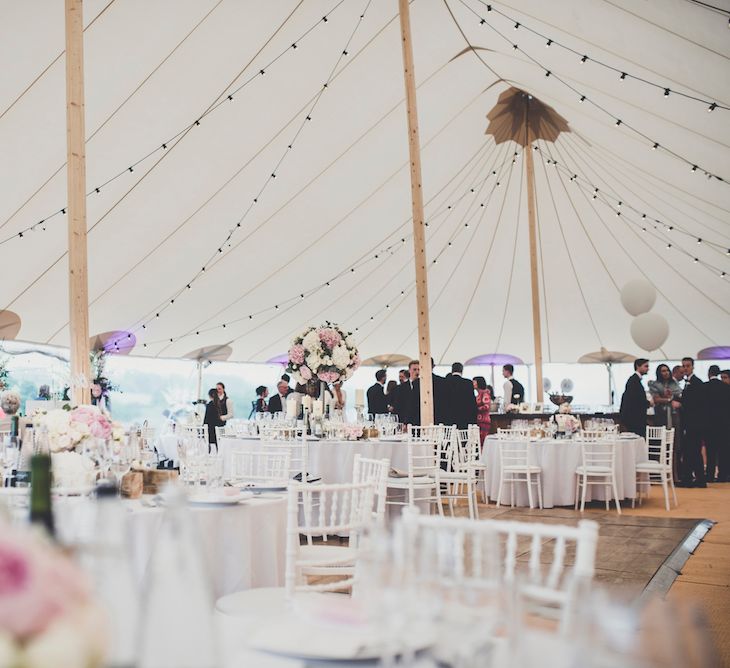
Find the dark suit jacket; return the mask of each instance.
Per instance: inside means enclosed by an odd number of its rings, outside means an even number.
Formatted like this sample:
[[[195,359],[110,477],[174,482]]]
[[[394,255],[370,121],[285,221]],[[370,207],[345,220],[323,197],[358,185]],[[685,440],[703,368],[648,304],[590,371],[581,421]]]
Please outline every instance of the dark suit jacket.
[[[472,380],[456,375],[451,375],[445,378],[445,382],[447,393],[448,409],[448,417],[446,424],[456,424],[458,429],[465,429],[471,424],[476,424],[477,408],[476,399]]]
[[[282,412],[286,409],[282,404],[281,396],[278,393],[269,399],[268,409],[270,413]]]
[[[380,414],[384,414],[388,412],[386,399],[385,397],[383,385],[377,382],[367,389],[367,397],[368,413],[375,415]]]
[[[627,381],[621,401],[620,412],[621,421],[627,429],[639,435],[644,436],[646,431],[647,415],[646,413],[649,406],[645,390],[638,375],[633,372],[631,376]]]
[[[696,431],[701,430],[706,416],[705,393],[705,384],[697,376],[693,375],[685,384],[682,394],[682,404],[681,413],[683,428],[686,430]]]
[[[404,424],[416,424],[417,412],[419,409],[419,399],[416,380],[411,388],[411,382],[405,382],[398,386],[395,397],[396,405],[396,413],[399,417],[399,421]]]
[[[448,390],[446,386],[446,378],[432,374],[433,399],[434,411],[434,424],[449,424],[450,408]],[[420,378],[414,381],[415,409],[415,418],[412,424],[417,425],[421,425],[420,404]]]
[[[704,398],[706,413],[706,421],[707,433],[713,435],[723,435],[730,436],[730,386],[724,383],[717,378],[713,378],[704,384],[703,388],[705,397]]]

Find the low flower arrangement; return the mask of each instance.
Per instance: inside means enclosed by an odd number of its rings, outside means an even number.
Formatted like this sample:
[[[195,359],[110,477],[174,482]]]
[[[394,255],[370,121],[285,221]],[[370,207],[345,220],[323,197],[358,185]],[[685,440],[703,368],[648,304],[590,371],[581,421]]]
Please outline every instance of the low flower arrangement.
[[[552,418],[556,425],[559,432],[565,432],[569,431],[574,432],[581,429],[581,423],[579,418],[566,412],[555,413]]]
[[[40,536],[28,530],[4,524],[0,520],[0,668],[94,668],[102,666],[104,651],[104,630],[100,624],[101,612],[93,603],[87,583],[77,566]]]
[[[0,407],[6,415],[15,415],[21,407],[21,398],[18,392],[9,390],[4,392],[0,396]]]
[[[120,442],[124,436],[124,430],[120,423],[111,421],[98,407],[89,405],[83,405],[71,410],[56,409],[40,415],[36,420],[39,425],[47,429],[50,449],[52,453],[76,450],[83,442],[90,438],[111,439]]]
[[[299,336],[295,337],[288,352],[289,360],[288,371],[298,383],[303,384],[313,380],[329,383],[346,380],[351,377],[360,365],[361,359],[350,332],[345,333],[338,325],[329,322],[319,327],[310,326]]]

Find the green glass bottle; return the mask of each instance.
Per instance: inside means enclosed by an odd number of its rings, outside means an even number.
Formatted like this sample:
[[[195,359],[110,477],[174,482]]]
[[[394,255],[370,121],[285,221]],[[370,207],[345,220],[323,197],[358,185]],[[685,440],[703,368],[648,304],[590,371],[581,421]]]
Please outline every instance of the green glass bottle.
[[[47,454],[34,454],[31,459],[31,488],[30,511],[30,521],[43,527],[52,538],[55,533],[51,494],[51,457]]]

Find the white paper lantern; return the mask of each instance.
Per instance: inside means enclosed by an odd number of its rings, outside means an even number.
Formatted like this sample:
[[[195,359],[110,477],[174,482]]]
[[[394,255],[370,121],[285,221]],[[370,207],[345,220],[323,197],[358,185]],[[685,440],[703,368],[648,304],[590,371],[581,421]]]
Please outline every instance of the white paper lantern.
[[[552,386],[551,380],[547,377],[546,376],[543,380],[543,388],[544,392],[549,392]]]
[[[654,305],[656,300],[656,290],[652,284],[643,279],[634,279],[625,284],[621,290],[621,302],[626,311],[633,316],[637,316],[649,312]]]
[[[561,380],[560,386],[562,394],[566,394],[572,391],[574,387],[574,384],[572,380],[568,378]]]
[[[650,352],[659,349],[668,338],[669,330],[669,325],[666,319],[661,315],[654,313],[645,313],[634,318],[631,324],[630,330],[632,338],[637,345],[644,350]]]

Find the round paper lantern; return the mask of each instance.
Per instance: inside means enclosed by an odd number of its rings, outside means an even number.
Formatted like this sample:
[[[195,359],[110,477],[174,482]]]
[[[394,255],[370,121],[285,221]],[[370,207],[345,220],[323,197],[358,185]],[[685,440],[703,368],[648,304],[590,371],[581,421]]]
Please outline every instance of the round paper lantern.
[[[654,313],[645,313],[638,316],[632,321],[630,330],[632,338],[639,347],[649,352],[659,349],[668,338],[669,330],[669,325],[666,319],[661,315]]]
[[[549,392],[552,386],[551,380],[547,377],[546,376],[543,380],[543,388],[544,392]]]
[[[560,385],[561,391],[564,394],[570,393],[573,390],[574,386],[572,379],[567,378],[562,380]]]
[[[643,279],[635,279],[625,284],[621,291],[621,301],[623,306],[628,313],[634,316],[637,316],[649,312],[654,305],[656,300],[656,290],[652,284]]]

